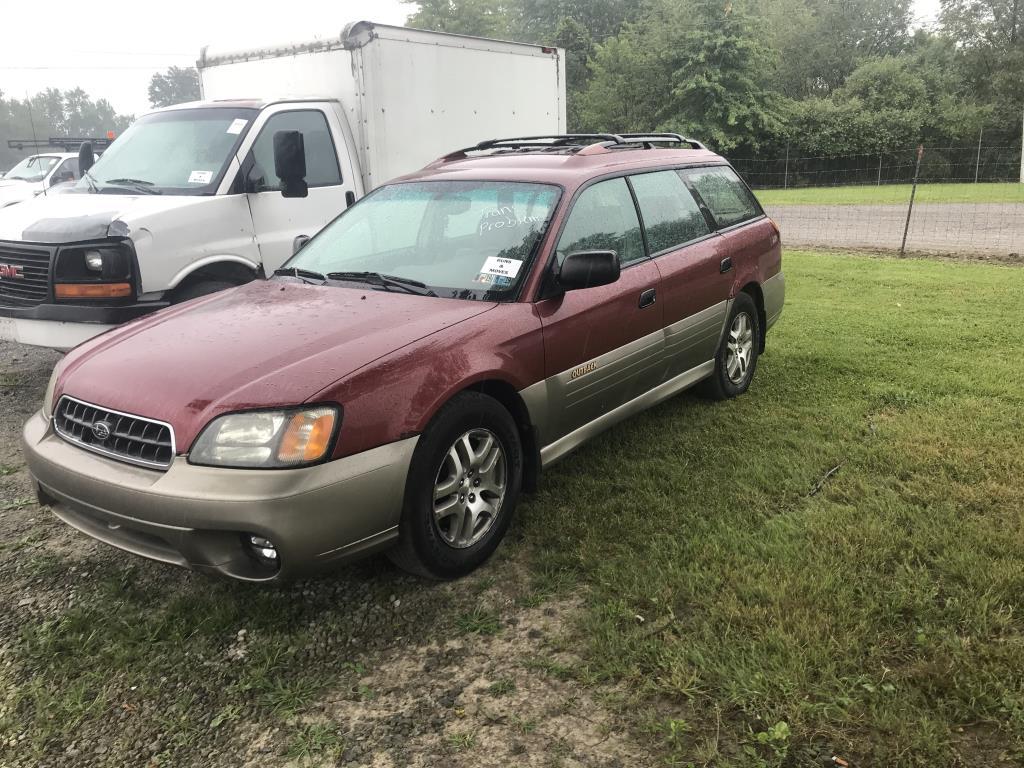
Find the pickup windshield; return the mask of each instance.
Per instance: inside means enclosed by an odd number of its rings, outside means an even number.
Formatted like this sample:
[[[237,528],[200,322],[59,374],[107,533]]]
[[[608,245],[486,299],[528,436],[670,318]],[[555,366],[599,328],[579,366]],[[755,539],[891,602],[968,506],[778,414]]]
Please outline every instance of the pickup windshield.
[[[3,178],[7,180],[22,180],[30,182],[42,181],[50,170],[59,162],[60,158],[55,156],[38,155],[26,158],[13,167]]]
[[[511,300],[529,270],[530,262],[561,194],[559,188],[544,184],[488,181],[431,181],[402,183],[382,187],[356,204],[323,230],[286,264],[286,269],[308,270],[336,281],[361,283],[377,290],[398,290],[394,280],[419,288],[423,294],[451,298],[494,301]]]
[[[214,193],[229,160],[256,114],[256,110],[235,108],[200,108],[175,110],[150,114],[139,119],[130,127],[107,149],[89,172],[91,178],[80,180],[75,191],[114,194],[135,194],[210,195]]]

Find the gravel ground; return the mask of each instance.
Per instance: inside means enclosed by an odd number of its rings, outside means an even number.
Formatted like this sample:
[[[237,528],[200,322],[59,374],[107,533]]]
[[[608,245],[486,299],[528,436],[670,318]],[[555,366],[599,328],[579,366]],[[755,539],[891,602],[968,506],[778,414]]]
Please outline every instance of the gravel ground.
[[[584,679],[573,627],[581,596],[563,586],[542,584],[525,565],[529,557],[518,523],[492,563],[470,577],[453,584],[428,584],[399,573],[381,557],[354,565],[326,578],[273,589],[221,582],[130,556],[85,538],[36,505],[19,447],[20,426],[38,405],[57,353],[0,343],[0,603],[0,766],[277,766],[290,765],[441,766],[619,766],[648,763],[653,759],[623,724],[630,694]]]
[[[1017,203],[964,204],[917,204],[914,209],[906,245],[909,252],[995,255],[1024,254],[1024,205]],[[899,250],[906,221],[907,209],[906,205],[782,205],[766,207],[767,214],[779,223],[784,244],[788,246],[818,246],[886,250]]]

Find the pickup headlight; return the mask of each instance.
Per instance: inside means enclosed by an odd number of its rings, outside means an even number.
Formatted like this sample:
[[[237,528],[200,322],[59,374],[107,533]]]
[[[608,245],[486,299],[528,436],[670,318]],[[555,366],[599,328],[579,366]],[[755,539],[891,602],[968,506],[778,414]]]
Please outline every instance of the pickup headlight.
[[[94,246],[71,246],[60,249],[56,258],[54,295],[58,299],[122,299],[134,296],[132,258],[129,246],[123,244],[101,244]]]
[[[188,458],[190,463],[199,465],[244,468],[292,468],[319,462],[327,456],[340,420],[338,408],[330,406],[316,406],[308,408],[243,412],[218,417],[208,424],[196,440]]]

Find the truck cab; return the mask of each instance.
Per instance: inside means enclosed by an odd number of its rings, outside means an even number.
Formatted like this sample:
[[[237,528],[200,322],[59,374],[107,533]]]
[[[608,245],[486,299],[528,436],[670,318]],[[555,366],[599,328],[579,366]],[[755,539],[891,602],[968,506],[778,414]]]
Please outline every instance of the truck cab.
[[[560,133],[565,127],[565,60],[560,49],[357,22],[338,37],[253,51],[219,52],[204,48],[199,63],[204,100],[162,109],[140,117],[67,192],[0,210],[0,338],[66,350],[119,324],[166,307],[270,275],[306,240],[362,196],[389,179],[418,169],[452,147],[516,130],[526,133]],[[240,99],[233,95],[256,92],[268,96]]]
[[[4,208],[30,199],[62,183],[76,180],[80,178],[77,154],[58,152],[31,155],[23,159],[0,178],[0,208]]]

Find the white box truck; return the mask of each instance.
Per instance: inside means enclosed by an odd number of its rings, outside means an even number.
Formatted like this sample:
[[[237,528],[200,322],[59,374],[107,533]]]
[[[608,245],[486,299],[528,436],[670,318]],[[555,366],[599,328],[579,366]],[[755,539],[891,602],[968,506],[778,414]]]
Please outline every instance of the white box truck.
[[[204,100],[155,111],[136,120],[67,194],[37,198],[0,211],[0,338],[65,350],[116,325],[164,307],[270,274],[291,256],[296,243],[312,235],[359,198],[389,179],[412,171],[452,150],[504,135],[565,133],[565,57],[560,49],[358,22],[347,27],[339,37],[266,49],[230,52],[204,48],[198,62]],[[304,179],[291,178],[297,155]]]

